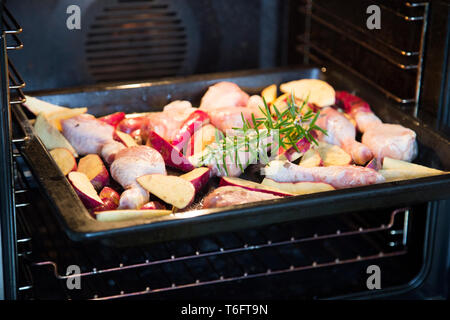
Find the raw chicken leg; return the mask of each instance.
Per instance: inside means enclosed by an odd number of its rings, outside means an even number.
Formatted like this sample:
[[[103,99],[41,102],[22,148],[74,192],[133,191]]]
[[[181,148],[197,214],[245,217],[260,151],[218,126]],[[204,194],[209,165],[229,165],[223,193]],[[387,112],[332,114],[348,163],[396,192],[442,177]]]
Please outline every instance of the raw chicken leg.
[[[353,160],[356,164],[363,165],[373,158],[373,154],[368,147],[360,143],[355,140],[356,134],[356,130],[352,123],[342,114],[338,111],[330,107],[328,107],[322,110],[316,124],[320,127],[326,130],[328,135],[325,135],[319,132],[319,139],[328,143],[340,146],[344,150],[351,155]]]
[[[366,102],[359,98],[346,92],[336,92],[336,98],[338,105],[344,109],[346,113],[350,115],[355,121],[359,130],[363,133],[362,139],[362,143],[370,148],[372,152],[377,159],[382,159],[385,157],[407,161],[411,161],[417,156],[417,145],[415,132],[398,124],[385,124],[371,111],[370,107]]]
[[[244,107],[248,105],[249,95],[240,89],[240,88],[237,84],[230,82],[220,82],[209,87],[207,91],[201,100],[200,109],[207,110],[215,109],[223,107],[228,107],[236,106]]]
[[[137,146],[124,149],[120,151],[116,154],[114,162],[111,164],[110,171],[113,178],[126,189],[121,196],[119,206],[120,209],[136,209],[149,201],[149,194],[140,186],[136,180],[136,178],[146,174],[166,174],[165,164],[161,154],[154,149],[148,146]]]
[[[271,161],[264,169],[264,173],[266,177],[279,182],[322,182],[327,183],[338,189],[361,186],[384,182],[385,180],[383,176],[376,171],[372,169],[359,166],[339,166],[317,167],[308,168],[296,165],[287,161]]]
[[[67,119],[61,121],[63,135],[71,144],[75,149],[79,155],[92,154],[100,154],[102,149],[103,145],[109,142],[114,141],[113,138],[114,127],[99,120],[93,116],[88,114],[84,114]]]
[[[226,186],[224,187],[220,187],[215,190],[205,197],[203,204],[203,208],[214,208],[223,207],[259,201],[276,199],[280,199],[281,197],[266,193],[259,192],[253,191],[238,187],[230,186]]]
[[[235,127],[242,127],[242,116],[251,122],[253,113],[257,119],[262,116],[259,107],[263,108],[264,106],[262,98],[257,95],[250,96],[240,89],[239,86],[231,82],[220,82],[210,87],[202,98],[200,106],[200,109],[206,111],[211,119],[211,123],[220,130],[224,132]]]

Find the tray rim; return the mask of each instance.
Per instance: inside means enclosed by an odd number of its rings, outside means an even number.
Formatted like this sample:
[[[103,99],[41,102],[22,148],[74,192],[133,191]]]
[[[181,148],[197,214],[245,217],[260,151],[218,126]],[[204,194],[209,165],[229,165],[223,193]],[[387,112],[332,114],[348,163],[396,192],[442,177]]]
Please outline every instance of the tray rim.
[[[196,211],[196,216],[185,219],[162,218],[156,219],[138,219],[130,223],[118,223],[100,222],[91,217],[87,210],[78,198],[70,184],[57,167],[49,153],[34,133],[34,129],[25,114],[21,105],[14,113],[27,122],[24,129],[31,137],[22,147],[25,155],[27,145],[42,149],[44,158],[49,161],[59,173],[58,179],[62,179],[71,190],[72,196],[79,205],[72,210],[82,210],[85,217],[88,216],[90,220],[84,224],[75,226],[62,215],[60,208],[55,202],[52,196],[47,194],[48,198],[57,212],[57,216],[70,238],[77,241],[99,239],[125,235],[131,232],[148,232],[157,231],[166,228],[169,232],[214,221],[219,224],[224,220],[259,218],[277,209],[283,208],[287,210],[300,209],[305,211],[287,220],[286,214],[273,215],[267,220],[272,223],[318,217],[345,212],[349,212],[349,209],[341,210],[336,204],[334,210],[329,205],[325,206],[320,201],[334,204],[344,203],[348,201],[365,201],[365,209],[371,208],[367,203],[369,199],[396,194],[398,196],[421,189],[427,196],[425,201],[415,197],[407,203],[411,204],[436,200],[447,199],[447,196],[440,196],[445,192],[434,195],[430,192],[439,187],[441,191],[446,190],[450,195],[450,174],[378,184],[374,185],[323,192],[314,194],[289,197],[281,199],[250,203],[224,208],[205,209],[190,211],[191,216]],[[95,85],[91,86],[41,92],[39,96],[76,93],[91,91],[100,91],[121,90],[135,87],[156,86],[171,84],[189,83],[195,81],[211,81],[216,80],[268,74],[275,72],[309,70],[319,71],[314,67],[293,68],[280,68],[261,70],[251,70],[190,76],[186,77],[164,79],[152,82],[137,83],[121,83],[116,86]],[[115,227],[95,230],[89,227],[93,224],[101,224]],[[39,183],[46,193],[49,192],[45,186],[48,182],[40,176]],[[432,132],[448,143],[447,139],[434,130],[426,128]],[[354,212],[361,208],[361,204],[354,207]],[[378,205],[372,208],[381,208],[383,206]],[[37,168],[30,166],[31,171]],[[311,214],[312,209],[318,210]],[[420,121],[415,119],[419,126]],[[324,212],[323,207],[328,209]]]

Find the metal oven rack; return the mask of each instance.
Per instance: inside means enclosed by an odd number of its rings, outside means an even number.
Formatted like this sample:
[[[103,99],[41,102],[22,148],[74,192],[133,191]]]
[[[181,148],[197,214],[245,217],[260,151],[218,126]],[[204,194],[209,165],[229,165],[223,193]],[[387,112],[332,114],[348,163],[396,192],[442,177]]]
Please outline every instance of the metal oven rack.
[[[417,117],[421,90],[423,74],[424,55],[430,3],[426,1],[416,2],[412,1],[402,2],[403,7],[416,10],[412,16],[395,10],[384,4],[374,1],[384,13],[392,15],[411,25],[420,25],[420,34],[419,45],[417,49],[403,48],[399,44],[389,42],[377,33],[364,28],[365,27],[346,20],[338,16],[324,4],[315,0],[305,0],[295,9],[305,17],[304,33],[296,35],[297,43],[296,50],[303,55],[303,62],[307,64],[311,60],[322,65],[327,65],[331,62],[353,73],[396,102],[402,104],[414,104],[412,114]],[[349,41],[355,46],[359,46],[361,50],[375,56],[395,68],[401,73],[414,73],[415,83],[414,96],[400,96],[373,79],[369,79],[362,71],[348,65],[338,56],[332,53],[314,40],[311,35],[311,30],[314,23],[320,28],[324,28],[325,32],[330,32]],[[339,21],[339,26],[333,21]]]
[[[265,277],[273,277],[298,272],[382,260],[407,254],[408,228],[410,209],[406,208],[387,211],[383,214],[362,216],[358,214],[350,215],[344,220],[334,219],[319,222],[321,229],[313,222],[307,227],[301,226],[309,223],[275,225],[259,229],[163,243],[120,248],[108,246],[95,242],[85,244],[73,243],[62,233],[53,215],[43,207],[34,208],[27,206],[18,212],[22,234],[34,234],[35,238],[28,237],[33,244],[33,253],[24,241],[25,272],[37,281],[35,288],[30,285],[22,287],[23,291],[31,289],[40,291],[44,286],[50,291],[49,298],[56,292],[67,299],[87,299],[100,300],[139,297],[151,297],[178,290],[240,282]],[[28,177],[26,164],[20,163],[17,177],[22,185],[33,188],[33,177]],[[81,290],[69,290],[66,283],[75,277],[80,277]],[[80,266],[80,274],[65,273],[69,265]],[[45,202],[29,199],[43,206]],[[351,251],[347,247],[357,245]],[[31,192],[34,198],[38,193]]]
[[[4,263],[5,283],[5,288],[10,288],[5,293],[5,298],[14,299],[17,295],[17,290],[21,291],[25,290],[29,287],[27,283],[21,287],[17,288],[17,261],[26,253],[22,251],[23,245],[28,244],[31,239],[27,236],[23,237],[16,235],[16,211],[30,204],[26,202],[22,202],[15,197],[18,195],[22,195],[28,190],[16,184],[15,181],[16,170],[10,168],[15,168],[15,159],[20,156],[14,146],[17,143],[24,142],[23,138],[13,139],[11,132],[11,115],[10,108],[17,104],[25,102],[25,96],[22,91],[25,83],[6,52],[22,49],[23,45],[18,35],[22,32],[22,28],[4,5],[0,3],[1,20],[0,29],[2,32],[1,36],[2,94],[2,105],[1,126],[3,130],[1,134],[2,140],[2,171],[2,187],[5,197],[2,201],[2,220],[0,224],[5,235],[3,241],[5,245],[6,251],[2,257],[8,262]]]
[[[394,210],[378,215],[349,215],[344,219],[321,221],[321,229],[312,223],[309,228],[293,223],[289,225],[276,225],[259,229],[154,245],[124,248],[107,247],[101,243],[73,244],[59,229],[59,225],[44,201],[23,159],[14,146],[25,142],[20,132],[8,132],[7,141],[11,141],[11,165],[3,168],[13,168],[10,183],[5,189],[12,190],[13,197],[10,202],[2,202],[12,231],[10,235],[13,251],[8,254],[13,262],[9,271],[12,290],[7,297],[26,299],[44,297],[74,299],[112,299],[136,297],[151,297],[166,293],[223,284],[245,282],[266,277],[275,277],[302,271],[331,268],[373,261],[379,261],[406,255],[408,251],[408,224],[411,212],[408,208]],[[26,85],[9,58],[5,56],[7,63],[8,87],[11,99],[6,104],[10,109],[26,100],[21,88]],[[11,45],[3,44],[7,50],[16,50],[24,47],[17,35],[23,30],[5,8],[5,35],[13,40]],[[75,275],[66,275],[65,271],[69,265],[80,265],[82,290],[69,290],[65,283]],[[10,129],[11,117],[8,111],[8,119],[2,119]],[[357,246],[348,251],[350,245]]]

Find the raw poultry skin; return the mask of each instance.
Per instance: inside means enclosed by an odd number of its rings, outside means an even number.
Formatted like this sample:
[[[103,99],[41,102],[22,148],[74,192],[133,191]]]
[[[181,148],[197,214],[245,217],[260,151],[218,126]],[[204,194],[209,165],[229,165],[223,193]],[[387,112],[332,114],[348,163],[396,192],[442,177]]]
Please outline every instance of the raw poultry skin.
[[[65,137],[75,149],[79,155],[94,154],[101,154],[102,147],[107,143],[113,141],[113,137],[114,127],[99,120],[93,116],[88,114],[83,114],[67,119],[61,121],[62,129],[63,134]]]
[[[120,209],[136,209],[149,201],[149,194],[140,186],[136,180],[139,177],[148,174],[166,174],[165,164],[163,159],[159,152],[148,146],[137,146],[124,149],[120,151],[116,154],[115,159],[110,168],[111,175],[125,190],[121,196],[119,206]]]
[[[339,146],[352,156],[353,161],[357,164],[363,165],[373,158],[373,154],[369,148],[363,144],[355,140],[356,134],[356,130],[353,124],[342,114],[338,111],[330,107],[327,107],[322,110],[316,124],[327,131],[327,136],[319,132],[319,140]]]
[[[200,109],[208,113],[211,120],[211,124],[227,135],[227,131],[237,127],[241,129],[243,125],[242,116],[247,120],[252,122],[252,114],[257,118],[261,117],[263,113],[258,109],[264,107],[263,98],[257,95],[250,96],[239,88],[239,86],[230,82],[219,82],[214,85],[209,87],[207,91],[201,99]],[[213,175],[220,176],[239,176],[242,172],[233,155],[233,160],[228,154],[225,160],[227,171],[223,170],[223,159],[220,164],[213,162],[207,165],[211,168]],[[252,163],[250,152],[238,152],[238,157],[245,170],[248,160]]]
[[[115,159],[115,155],[121,150],[126,148],[125,145],[117,141],[113,140],[114,141],[110,141],[103,145],[102,149],[101,150],[101,156],[107,164],[111,164],[114,160]]]
[[[381,160],[385,157],[389,157],[397,160],[412,161],[417,155],[417,148],[416,135],[414,131],[397,124],[387,124],[382,122],[372,111],[368,103],[359,98],[348,93],[342,91],[336,93],[338,105],[343,108],[345,112],[355,120],[359,131],[363,132],[362,141],[364,145],[368,146],[376,158]]]
[[[259,107],[264,107],[262,98],[258,95],[250,96],[239,88],[236,84],[229,82],[220,82],[208,88],[201,100],[200,109],[206,111],[211,119],[211,123],[220,130],[224,132],[235,127],[242,127],[243,123],[241,114],[243,114],[244,118],[251,121],[253,113],[257,119],[261,114]]]
[[[267,179],[268,178],[278,182],[322,182],[327,183],[338,189],[362,186],[385,182],[384,177],[376,171],[372,169],[354,165],[344,166],[313,167],[309,168],[299,166],[287,161],[272,161],[264,169],[264,173]]]
[[[141,132],[143,133],[143,139],[146,140],[149,131],[154,131],[160,136],[166,140],[171,141],[175,136],[178,131],[184,122],[189,116],[192,113],[197,109],[193,107],[189,101],[176,100],[172,102],[165,106],[162,112],[154,112],[147,116],[147,122],[146,120],[141,128]]]
[[[383,123],[379,124],[375,124],[366,129],[362,137],[362,143],[368,146],[372,151],[377,159],[382,159],[385,157],[412,162],[411,161],[417,156],[417,145],[415,132],[400,125],[394,124],[388,124]]]
[[[247,203],[259,201],[276,199],[280,199],[281,197],[266,193],[259,192],[253,191],[238,187],[230,186],[226,186],[224,187],[220,187],[216,189],[208,195],[205,198],[203,202],[203,208],[216,208]]]

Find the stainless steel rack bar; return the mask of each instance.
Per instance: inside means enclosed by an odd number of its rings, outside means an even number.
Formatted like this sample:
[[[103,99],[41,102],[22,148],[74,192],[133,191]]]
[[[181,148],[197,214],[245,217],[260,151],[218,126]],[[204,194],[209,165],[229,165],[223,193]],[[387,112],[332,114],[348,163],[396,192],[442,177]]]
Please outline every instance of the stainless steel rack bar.
[[[31,239],[29,235],[24,235],[18,236],[17,232],[17,214],[21,209],[30,205],[30,203],[25,201],[18,201],[17,197],[24,194],[28,190],[22,187],[16,188],[20,184],[15,177],[17,176],[16,167],[16,161],[21,155],[13,152],[13,144],[22,142],[26,140],[25,138],[14,139],[10,125],[11,121],[11,114],[10,109],[12,105],[25,102],[25,96],[21,90],[25,86],[25,82],[6,53],[9,50],[17,50],[23,48],[23,44],[18,36],[23,30],[6,6],[1,2],[0,7],[1,17],[0,21],[2,60],[0,62],[4,67],[2,70],[2,82],[5,87],[1,89],[3,97],[2,102],[2,108],[8,108],[7,112],[2,112],[6,117],[1,119],[5,130],[1,135],[2,154],[7,157],[4,165],[6,170],[12,170],[1,174],[4,181],[5,191],[10,194],[8,201],[2,201],[5,206],[1,211],[4,218],[1,222],[3,231],[7,230],[10,238],[4,243],[9,246],[9,256],[3,256],[10,260],[8,270],[9,292],[6,292],[6,297],[10,299],[15,299],[19,291],[27,290],[30,285],[19,286],[17,280],[18,260],[32,252],[27,248],[18,248],[30,245]],[[12,44],[9,42],[12,38]],[[4,93],[9,90],[8,94]]]
[[[8,57],[9,77],[10,82],[9,86],[10,90],[13,89],[21,89],[25,87],[26,85],[25,81],[23,79],[12,62]]]
[[[389,49],[393,52],[402,56],[417,56],[421,52],[417,51],[405,50],[377,37],[367,33],[364,29],[349,22],[339,17],[335,14],[329,10],[319,5],[315,2],[311,2],[314,3],[314,8],[323,13],[339,21],[346,27],[346,32],[343,34],[348,35],[347,31],[351,30],[359,34],[363,35],[373,41]],[[301,13],[310,15],[320,23],[326,22],[325,21],[324,19],[320,19],[319,15],[313,13],[301,6],[298,9]],[[328,26],[335,31],[342,33],[342,29],[327,21]],[[351,39],[360,44],[366,44],[366,42],[359,39]],[[378,49],[370,45],[370,49],[374,50]]]
[[[418,51],[405,50],[378,37],[372,35],[362,28],[340,18],[332,12],[323,6],[312,0],[308,0],[305,5],[301,5],[296,9],[306,17],[305,22],[305,34],[296,37],[303,44],[296,47],[296,49],[304,54],[306,61],[310,58],[318,63],[323,63],[323,59],[318,56],[311,53],[311,48],[321,56],[330,61],[348,69],[349,71],[363,79],[378,90],[382,92],[398,103],[405,104],[414,104],[413,116],[417,116],[418,112],[422,82],[423,70],[423,59],[425,47],[425,40],[428,24],[429,6],[429,2],[407,2],[403,5],[408,8],[423,7],[423,15],[409,16],[394,10],[385,5],[378,4],[383,10],[395,15],[409,22],[422,24],[419,49]],[[317,23],[355,43],[400,69],[406,71],[412,71],[416,72],[415,93],[413,97],[400,97],[362,74],[361,72],[347,66],[337,58],[313,42],[310,35],[311,25],[312,20]],[[397,55],[407,58],[418,57],[414,63],[406,63],[398,61],[393,57],[373,45],[369,42],[380,44],[382,48],[384,48]],[[317,11],[332,18],[337,20],[345,26],[345,28],[339,27],[313,11]],[[370,41],[360,39],[361,35]]]
[[[318,263],[314,262],[310,265],[296,267],[291,265],[288,269],[276,270],[268,270],[264,273],[249,274],[245,273],[241,276],[227,278],[221,277],[220,279],[207,281],[200,281],[198,280],[194,283],[179,285],[178,286],[174,284],[172,286],[158,289],[152,289],[148,287],[143,291],[126,293],[123,291],[116,295],[102,297],[94,296],[91,300],[110,300],[145,295],[149,294],[182,289],[193,287],[216,284],[235,281],[256,278],[271,275],[277,275],[290,272],[302,271],[310,269],[321,268],[339,265],[343,265],[353,263],[372,260],[382,258],[394,257],[406,254],[407,250],[403,250],[390,253],[385,253],[381,252],[378,254],[364,257],[358,256],[354,258],[341,260],[337,259],[333,261],[322,263]]]
[[[254,278],[304,270],[315,268],[326,267],[369,260],[403,255],[407,252],[406,247],[402,246],[402,235],[407,232],[404,222],[402,229],[394,229],[394,226],[402,226],[401,222],[408,208],[394,210],[391,214],[388,222],[377,226],[364,227],[360,226],[346,230],[339,228],[332,232],[299,237],[293,236],[283,240],[270,240],[266,237],[262,243],[250,244],[241,238],[242,246],[226,248],[217,241],[218,250],[203,252],[198,247],[192,255],[176,256],[175,252],[166,258],[153,260],[149,259],[141,263],[130,264],[120,263],[116,266],[102,269],[96,267],[91,270],[79,274],[63,275],[58,272],[58,264],[52,261],[45,261],[34,263],[32,267],[49,267],[53,270],[53,274],[57,280],[66,280],[75,277],[83,278],[104,275],[109,273],[113,274],[143,268],[197,260],[215,258],[222,256],[240,253],[254,253],[260,250],[265,250],[315,242],[355,236],[363,236],[383,232],[387,232],[396,238],[400,237],[400,241],[395,241],[395,247],[399,248],[392,252],[385,252],[381,251],[376,254],[365,255],[361,254],[351,258],[345,257],[334,257],[329,261],[315,261],[307,265],[296,265],[288,262],[289,267],[281,269],[272,269],[266,266],[264,272],[251,273],[241,269],[242,274],[238,276],[227,277],[217,272],[217,279],[202,280],[196,279],[191,283],[177,285],[174,281],[169,287],[153,288],[149,286],[143,291],[125,293],[123,289],[119,295],[99,297],[99,294],[92,299],[113,299],[167,291],[211,284],[215,284]],[[196,248],[195,243],[191,248]]]
[[[341,35],[345,36],[355,42],[377,55],[384,59],[393,65],[401,69],[405,70],[409,70],[418,69],[418,64],[404,64],[397,61],[392,58],[380,50],[372,46],[366,42],[359,39],[355,36],[352,36],[346,29],[345,31],[319,17],[318,15],[311,13],[311,18],[315,21],[327,27],[337,33]],[[409,56],[416,55],[416,52],[406,52],[401,50],[402,55]],[[306,14],[308,12],[302,8],[301,11]]]
[[[348,66],[341,62],[341,61],[319,47],[311,43],[310,42],[307,46],[317,51],[328,59],[332,62],[340,66],[341,67],[345,68],[350,72],[361,78],[367,82],[381,92],[398,103],[405,104],[414,103],[416,99],[410,98],[403,98],[396,95],[387,90],[381,86],[371,79],[363,75],[356,70]],[[323,64],[323,59],[319,58],[318,56],[308,52],[310,58],[316,62],[316,63]],[[303,52],[307,52],[304,46],[297,46],[296,50]]]

